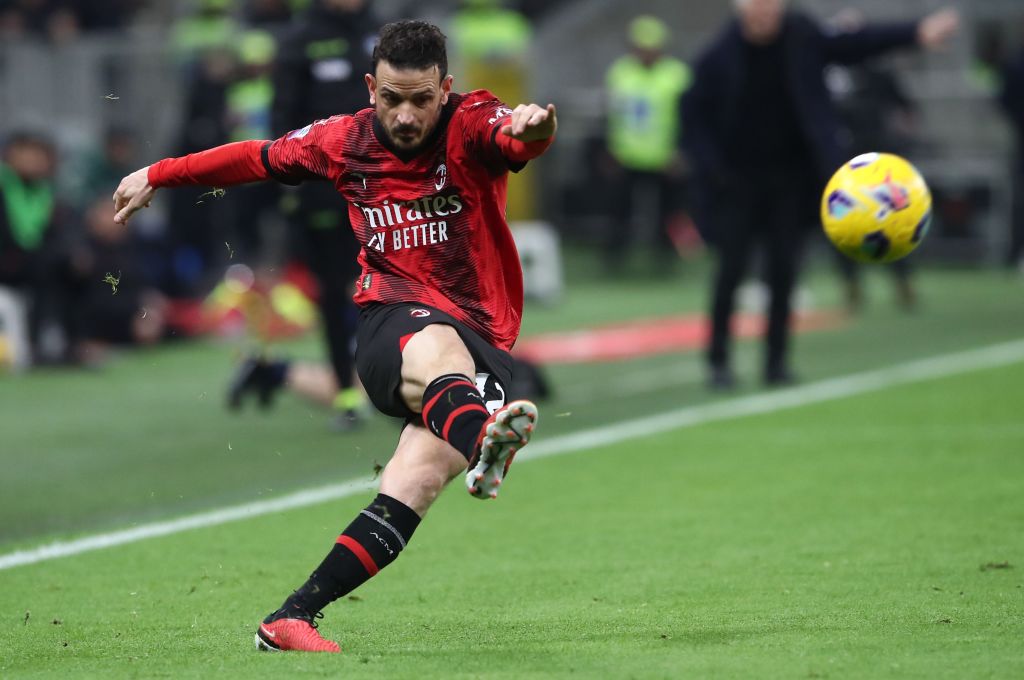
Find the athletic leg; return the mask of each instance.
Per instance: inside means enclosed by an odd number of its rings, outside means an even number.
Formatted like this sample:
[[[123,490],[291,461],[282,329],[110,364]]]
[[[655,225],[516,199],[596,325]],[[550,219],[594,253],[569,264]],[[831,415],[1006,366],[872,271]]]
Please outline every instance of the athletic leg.
[[[679,196],[685,194],[685,187],[683,182],[666,171],[650,173],[651,184],[654,189],[655,195],[654,205],[656,210],[657,223],[654,241],[654,262],[658,272],[664,274],[670,274],[679,256],[670,230],[671,222],[681,208],[681,202]]]
[[[453,326],[437,322],[398,339],[397,333],[370,332],[378,349],[393,342],[401,355],[399,391],[410,413],[420,413],[426,404],[437,421],[430,430],[414,421],[405,426],[395,453],[383,472],[379,495],[352,521],[308,580],[262,623],[255,636],[258,649],[269,650],[339,651],[337,644],[322,638],[316,630],[315,620],[326,605],[347,594],[392,562],[408,543],[419,522],[447,483],[467,468],[467,459],[472,457],[483,470],[479,493],[494,494],[516,449],[528,441],[536,411],[526,423],[532,404],[515,401],[490,417],[474,381],[477,363]],[[374,357],[386,365],[388,354],[379,354]],[[507,430],[514,430],[515,442],[505,435]],[[432,399],[437,410],[429,408]]]
[[[517,451],[527,444],[533,432],[538,414],[535,406],[531,402],[523,400],[514,401],[490,413],[474,381],[475,365],[469,351],[456,330],[448,325],[434,324],[413,335],[403,349],[401,395],[411,411],[421,413],[424,425],[438,438],[447,442],[463,455],[468,464],[467,487],[471,494],[482,499],[495,497]]]
[[[765,244],[767,258],[767,275],[770,297],[766,335],[766,348],[764,370],[764,381],[770,385],[784,385],[793,381],[788,362],[792,296],[797,284],[804,239],[808,230],[802,218],[804,211],[800,201],[802,194],[796,191],[772,191],[771,196],[772,203],[766,203],[766,221]],[[788,182],[782,181],[778,187],[800,186],[796,181]]]
[[[339,387],[335,373],[329,365],[315,362],[290,361],[285,376],[285,383],[290,391],[303,398],[318,404],[329,407],[333,405],[339,391]]]
[[[612,207],[603,246],[604,263],[608,272],[617,273],[623,271],[628,263],[630,246],[633,240],[634,228],[635,199],[638,183],[638,174],[617,165],[612,198]]]
[[[322,638],[316,630],[315,621],[324,607],[354,590],[395,560],[408,544],[421,519],[448,482],[465,468],[465,459],[448,444],[438,439],[421,426],[410,423],[404,428],[394,455],[382,474],[380,492],[372,502],[358,514],[337,539],[334,546],[305,583],[288,597],[282,606],[264,620],[256,634],[256,647],[266,651],[339,651],[337,644]]]
[[[707,357],[711,372],[710,379],[711,386],[717,388],[730,388],[735,384],[730,365],[731,319],[734,308],[735,293],[747,270],[753,242],[755,226],[750,222],[757,217],[749,213],[745,206],[753,202],[753,198],[744,194],[739,189],[729,199],[729,203],[721,205],[715,222],[717,231],[715,245],[718,257],[711,302],[711,331]]]
[[[425,428],[416,423],[410,423],[403,431],[398,448],[381,475],[380,491],[402,502],[423,517],[445,486],[465,469],[466,459],[450,445],[436,437]]]
[[[912,277],[912,268],[907,257],[891,263],[890,268],[893,276],[896,289],[897,303],[901,309],[908,312],[913,311],[917,306],[918,300]]]

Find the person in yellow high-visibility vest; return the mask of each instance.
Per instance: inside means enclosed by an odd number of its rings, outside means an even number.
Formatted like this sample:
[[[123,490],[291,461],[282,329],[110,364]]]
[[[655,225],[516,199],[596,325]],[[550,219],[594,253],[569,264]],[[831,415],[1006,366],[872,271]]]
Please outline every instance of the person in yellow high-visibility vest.
[[[533,31],[528,19],[521,13],[505,6],[504,0],[462,0],[460,7],[451,18],[449,29],[453,46],[454,70],[461,74],[460,81],[466,90],[487,89],[502,101],[525,101],[529,99],[528,57]],[[532,165],[509,175],[507,194],[507,217],[512,222],[537,218],[536,194]]]
[[[225,90],[225,123],[230,142],[271,137],[271,111],[274,95],[271,73],[276,55],[276,43],[272,34],[262,30],[249,30],[240,34],[236,41],[237,66],[234,77]],[[223,257],[255,266],[260,266],[266,244],[259,226],[267,218],[276,214],[282,193],[279,186],[254,184],[235,188],[224,196],[219,207],[226,231],[223,235],[228,246],[219,254]]]
[[[667,268],[674,250],[666,226],[683,177],[684,165],[679,149],[680,121],[680,100],[691,81],[691,71],[685,63],[664,53],[670,32],[664,22],[652,15],[637,16],[630,24],[628,34],[631,51],[613,62],[606,75],[608,110],[607,144],[609,153],[616,166],[611,226],[605,241],[606,264],[613,270],[622,267],[638,216],[656,219],[657,251],[662,266]]]

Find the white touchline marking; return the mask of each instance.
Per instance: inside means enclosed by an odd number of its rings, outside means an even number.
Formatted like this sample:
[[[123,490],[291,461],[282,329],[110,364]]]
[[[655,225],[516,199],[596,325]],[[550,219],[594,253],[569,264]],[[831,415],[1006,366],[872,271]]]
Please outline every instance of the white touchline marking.
[[[234,521],[307,506],[342,498],[374,488],[377,484],[373,479],[353,481],[301,491],[283,497],[233,506],[170,520],[140,525],[132,528],[88,536],[68,541],[58,541],[32,549],[17,551],[0,556],[0,570],[72,555],[196,529],[214,526]]]
[[[627,440],[710,422],[772,412],[861,394],[895,386],[1011,364],[1024,360],[1024,339],[995,345],[913,361],[898,366],[842,376],[800,386],[683,408],[652,416],[629,420],[537,442],[516,457],[519,462],[575,452],[584,449],[612,445]],[[0,555],[0,570],[27,565],[101,549],[337,500],[376,488],[377,481],[364,479],[301,491],[278,498],[233,506],[171,520],[140,525],[132,528],[47,544],[39,547]]]
[[[627,440],[672,430],[721,420],[768,413],[861,394],[895,386],[1011,364],[1024,360],[1024,339],[1001,344],[913,361],[898,366],[842,376],[803,385],[690,407],[558,437],[532,445],[516,457],[517,462],[614,444]]]

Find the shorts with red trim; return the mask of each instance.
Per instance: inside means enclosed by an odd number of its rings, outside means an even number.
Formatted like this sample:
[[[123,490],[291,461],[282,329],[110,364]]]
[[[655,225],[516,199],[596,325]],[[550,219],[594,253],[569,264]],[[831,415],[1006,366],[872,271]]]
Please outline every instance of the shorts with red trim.
[[[494,347],[472,330],[446,313],[429,306],[415,303],[371,304],[361,309],[357,335],[356,366],[360,380],[374,406],[384,414],[417,423],[420,416],[409,409],[400,396],[402,354],[405,344],[412,335],[432,324],[444,324],[455,328],[476,364],[476,384],[482,392],[486,406],[492,413],[506,403],[507,386],[511,384],[512,358],[508,352]]]

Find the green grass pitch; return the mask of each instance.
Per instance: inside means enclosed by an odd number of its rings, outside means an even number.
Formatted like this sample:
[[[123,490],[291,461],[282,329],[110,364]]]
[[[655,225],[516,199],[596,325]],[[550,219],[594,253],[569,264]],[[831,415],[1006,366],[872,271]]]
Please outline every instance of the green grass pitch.
[[[401,559],[355,594],[329,607],[321,630],[342,644],[344,655],[271,655],[254,652],[251,638],[258,620],[303,579],[369,495],[0,571],[0,677],[436,677],[1007,678],[1024,676],[1024,499],[1024,362],[761,415],[720,421],[516,465],[500,500],[481,504],[455,489],[441,498]],[[320,414],[287,399],[272,416],[225,417],[219,406],[227,349],[198,345],[135,356],[96,376],[39,375],[0,383],[0,465],[0,554],[42,543],[361,476],[387,454],[397,432],[381,421],[353,439],[327,434]],[[798,339],[801,374],[810,381],[1024,336],[1021,284],[993,275],[925,273],[926,307],[907,318],[880,302],[848,327]],[[708,401],[699,384],[699,357],[685,353],[594,367],[569,366],[552,369],[561,396],[543,407],[539,439]],[[613,293],[597,285],[561,310],[535,310],[532,331],[588,323]],[[626,399],[605,398],[591,409],[580,395],[638,374],[652,376],[648,390],[633,384]],[[695,306],[700,301],[667,287],[649,292],[647,306]],[[749,374],[757,364],[757,343],[740,345],[740,367]]]

